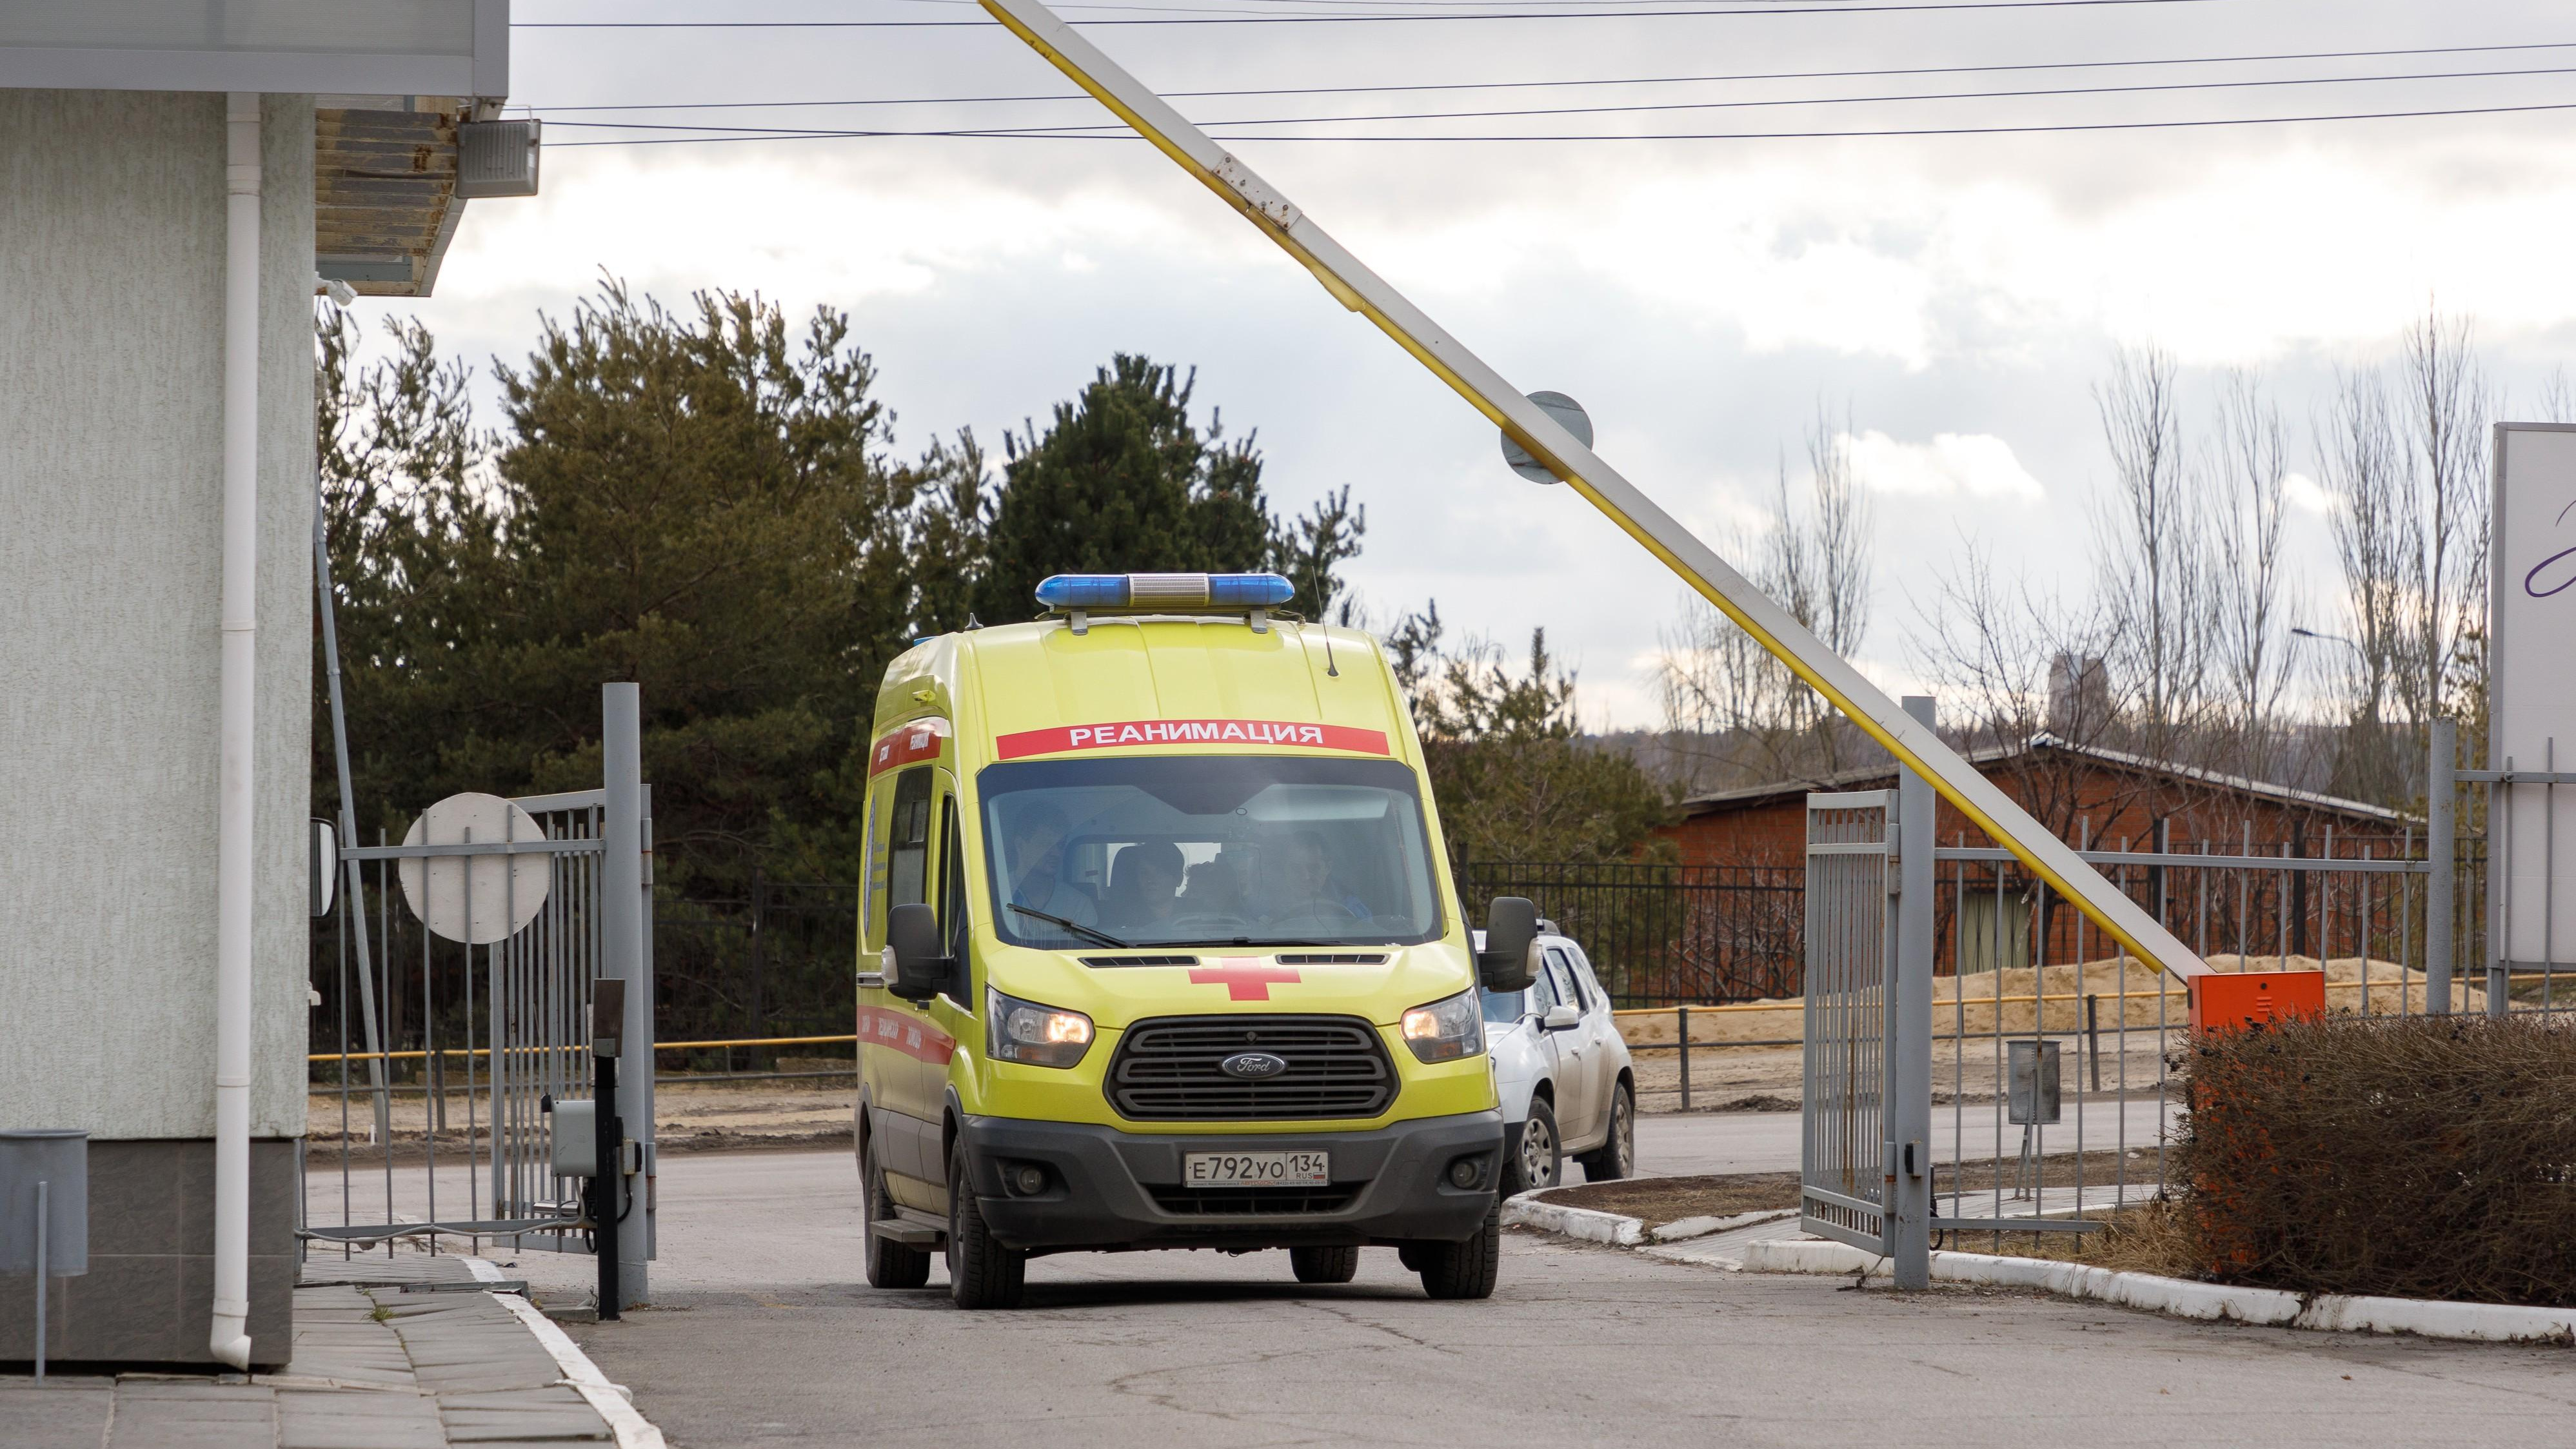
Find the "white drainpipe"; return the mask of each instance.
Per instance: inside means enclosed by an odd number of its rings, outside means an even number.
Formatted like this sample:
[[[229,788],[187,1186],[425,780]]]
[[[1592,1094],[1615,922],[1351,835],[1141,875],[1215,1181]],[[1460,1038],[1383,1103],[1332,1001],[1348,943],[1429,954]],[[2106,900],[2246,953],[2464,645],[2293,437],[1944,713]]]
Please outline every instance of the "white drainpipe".
[[[233,92],[227,102],[227,236],[224,315],[222,535],[215,1105],[216,1177],[213,1305],[209,1345],[214,1358],[239,1370],[250,1367],[248,1316],[250,1019],[254,928],[253,732],[258,433],[258,321],[262,175],[259,95]]]

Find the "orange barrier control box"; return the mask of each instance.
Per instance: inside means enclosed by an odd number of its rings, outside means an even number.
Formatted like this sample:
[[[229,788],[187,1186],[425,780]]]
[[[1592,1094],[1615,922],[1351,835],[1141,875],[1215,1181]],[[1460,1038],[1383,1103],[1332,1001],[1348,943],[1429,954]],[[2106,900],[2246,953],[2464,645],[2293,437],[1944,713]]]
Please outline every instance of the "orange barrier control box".
[[[2252,1026],[2294,1017],[2321,1017],[2325,1010],[2325,973],[2321,970],[2267,972],[2215,973],[2192,978],[2189,983],[2189,1013],[2191,1030],[2204,1031]]]

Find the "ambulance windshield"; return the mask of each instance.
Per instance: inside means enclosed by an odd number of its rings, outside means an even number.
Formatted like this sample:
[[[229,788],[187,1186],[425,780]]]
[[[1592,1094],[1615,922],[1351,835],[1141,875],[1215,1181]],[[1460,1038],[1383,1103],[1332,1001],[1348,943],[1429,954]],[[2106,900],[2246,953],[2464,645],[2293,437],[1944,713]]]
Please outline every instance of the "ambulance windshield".
[[[1413,944],[1437,938],[1442,923],[1415,775],[1394,761],[1272,756],[1131,757],[995,764],[979,775],[996,928],[1006,941],[1041,947]]]

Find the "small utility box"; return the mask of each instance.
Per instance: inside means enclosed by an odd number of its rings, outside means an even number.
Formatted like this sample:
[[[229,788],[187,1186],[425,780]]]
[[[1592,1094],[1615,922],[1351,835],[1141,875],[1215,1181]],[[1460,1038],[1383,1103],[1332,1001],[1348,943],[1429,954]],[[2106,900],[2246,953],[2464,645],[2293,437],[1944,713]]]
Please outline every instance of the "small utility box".
[[[2055,1125],[2061,1121],[2060,1044],[2054,1041],[2017,1040],[2008,1042],[2008,1121],[2015,1125]]]
[[[552,1103],[551,1171],[554,1176],[564,1178],[590,1178],[597,1175],[597,1132],[596,1103],[591,1100],[569,1100],[557,1098]]]
[[[2323,1017],[2325,1010],[2325,973],[2321,970],[2269,972],[2213,973],[2192,978],[2189,984],[2189,1019],[2194,1032],[2240,1029],[2288,1019]]]
[[[38,1382],[45,1377],[48,1279],[85,1275],[87,1271],[86,1132],[72,1129],[0,1129],[0,1276],[35,1275],[34,1369]]]

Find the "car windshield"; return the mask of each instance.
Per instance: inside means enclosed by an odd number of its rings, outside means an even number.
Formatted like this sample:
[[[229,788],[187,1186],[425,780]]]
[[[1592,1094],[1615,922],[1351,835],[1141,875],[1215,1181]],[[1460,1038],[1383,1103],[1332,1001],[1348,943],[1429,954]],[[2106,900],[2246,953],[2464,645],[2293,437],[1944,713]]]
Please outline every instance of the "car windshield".
[[[978,775],[996,930],[1008,942],[1043,947],[1413,944],[1438,938],[1442,915],[1413,771],[1396,762],[1263,756],[1101,758],[992,765]]]
[[[1501,992],[1483,988],[1480,992],[1483,1019],[1490,1025],[1505,1026],[1517,1023],[1527,1015],[1529,1010],[1527,991]]]

